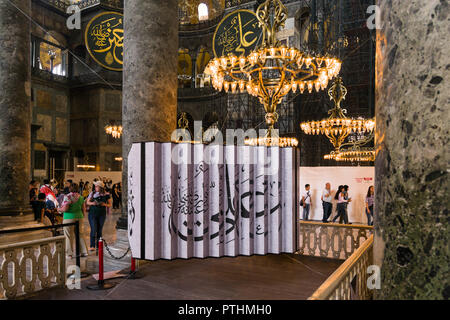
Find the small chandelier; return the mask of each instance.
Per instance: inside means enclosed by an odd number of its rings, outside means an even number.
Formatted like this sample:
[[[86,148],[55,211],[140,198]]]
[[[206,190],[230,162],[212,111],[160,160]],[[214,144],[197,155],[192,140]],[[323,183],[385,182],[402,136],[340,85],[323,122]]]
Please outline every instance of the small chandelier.
[[[244,145],[255,146],[275,146],[283,148],[286,147],[297,147],[299,141],[295,138],[289,137],[269,137],[265,136],[267,137],[257,138],[245,139],[244,143],[246,144]]]
[[[121,137],[122,133],[122,126],[118,126],[114,125],[115,126],[109,125],[105,127],[105,132],[110,135],[117,139]]]
[[[374,136],[373,132],[367,136],[358,133],[349,138],[349,142],[342,144],[339,150],[332,151],[330,154],[324,155],[324,159],[339,161],[352,162],[371,162],[375,161],[375,152],[374,147],[363,147],[374,140]],[[350,144],[350,147],[344,147]]]
[[[318,91],[327,87],[328,81],[337,76],[341,68],[341,61],[337,58],[326,56],[314,56],[294,48],[288,48],[276,40],[276,33],[284,24],[287,17],[287,10],[280,0],[267,0],[257,8],[256,15],[263,30],[262,46],[254,50],[247,56],[240,56],[230,55],[212,59],[204,70],[206,74],[211,75],[212,85],[216,90],[234,93],[241,92],[247,92],[251,95],[259,98],[260,103],[264,105],[266,113],[265,119],[270,131],[279,118],[276,111],[277,105],[281,103],[282,98],[291,91],[295,93],[298,89],[302,93],[306,90],[311,93],[314,89]]]
[[[356,149],[350,148],[342,149],[338,151],[332,151],[330,154],[324,155],[324,159],[339,161],[352,162],[371,162],[375,161],[375,152],[372,148]]]
[[[366,120],[362,118],[355,119],[346,117],[347,110],[341,108],[340,105],[341,101],[344,100],[347,93],[347,90],[342,83],[342,79],[338,77],[332,86],[328,91],[328,93],[330,100],[334,100],[335,106],[332,110],[329,111],[330,116],[328,119],[324,119],[320,121],[315,121],[305,122],[300,124],[301,129],[307,134],[313,135],[317,134],[325,134],[338,152],[347,137],[352,133],[372,133],[375,127],[375,119],[370,119]]]

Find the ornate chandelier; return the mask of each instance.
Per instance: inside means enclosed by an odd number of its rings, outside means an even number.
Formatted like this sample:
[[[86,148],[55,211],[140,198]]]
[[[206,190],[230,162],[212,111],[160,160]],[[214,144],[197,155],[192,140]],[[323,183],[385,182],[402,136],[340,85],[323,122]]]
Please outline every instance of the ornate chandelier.
[[[354,162],[371,162],[375,161],[375,152],[374,147],[363,147],[373,141],[374,135],[372,131],[367,137],[364,133],[353,134],[349,139],[349,142],[345,143],[340,146],[339,150],[333,151],[330,154],[324,155],[324,159],[339,161]],[[349,145],[350,147],[343,148]]]
[[[375,127],[375,120],[373,119],[366,120],[362,118],[355,119],[346,117],[347,110],[341,108],[340,104],[342,100],[344,100],[347,93],[347,88],[342,84],[342,80],[339,76],[334,82],[332,86],[328,91],[328,95],[330,96],[330,100],[334,100],[335,106],[332,110],[329,111],[330,116],[328,119],[324,119],[320,121],[315,121],[305,122],[300,124],[301,129],[307,134],[325,134],[329,139],[335,148],[335,153],[337,153],[347,137],[352,133],[372,133]]]
[[[245,145],[254,146],[268,146],[289,147],[295,147],[298,145],[298,141],[296,138],[288,137],[274,137],[266,136],[261,138],[257,138],[245,139],[245,142],[244,140]]]
[[[114,125],[115,126],[109,125],[105,127],[105,132],[110,135],[117,139],[121,137],[122,133],[122,126],[118,126]]]
[[[212,59],[204,71],[211,76],[213,86],[216,90],[235,93],[240,92],[247,92],[251,95],[259,98],[260,103],[264,105],[266,113],[265,119],[270,131],[279,118],[276,111],[277,105],[281,103],[282,98],[291,91],[295,93],[298,89],[302,93],[306,90],[311,93],[314,89],[318,91],[327,87],[329,81],[339,74],[341,63],[339,59],[327,56],[314,56],[294,48],[289,48],[279,43],[276,39],[276,33],[284,24],[287,17],[287,10],[280,0],[267,0],[257,8],[256,15],[263,30],[262,46],[254,50],[247,56],[236,56],[232,54]]]
[[[342,149],[338,151],[332,151],[330,154],[324,155],[324,159],[339,161],[354,162],[371,162],[375,161],[375,151],[371,148],[345,148],[347,149]]]

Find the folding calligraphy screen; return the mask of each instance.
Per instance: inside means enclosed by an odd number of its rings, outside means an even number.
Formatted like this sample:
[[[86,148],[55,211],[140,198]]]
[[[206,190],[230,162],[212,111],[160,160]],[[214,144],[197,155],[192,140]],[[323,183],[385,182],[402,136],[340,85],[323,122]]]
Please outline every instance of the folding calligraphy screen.
[[[195,257],[199,258],[276,253],[293,253],[296,249],[295,162],[296,150],[292,148],[245,146],[227,146],[195,144],[180,144],[148,142],[133,144],[128,160],[128,218],[129,238],[133,257],[147,260],[185,258]]]

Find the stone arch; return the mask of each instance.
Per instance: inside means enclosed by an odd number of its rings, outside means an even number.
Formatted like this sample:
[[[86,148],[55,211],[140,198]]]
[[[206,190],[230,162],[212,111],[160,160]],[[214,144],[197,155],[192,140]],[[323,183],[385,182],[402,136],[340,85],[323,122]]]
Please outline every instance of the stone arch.
[[[299,9],[298,9],[295,15],[295,28],[299,35],[301,44],[307,43],[309,39],[309,34],[311,23],[311,9],[308,7],[303,7]]]

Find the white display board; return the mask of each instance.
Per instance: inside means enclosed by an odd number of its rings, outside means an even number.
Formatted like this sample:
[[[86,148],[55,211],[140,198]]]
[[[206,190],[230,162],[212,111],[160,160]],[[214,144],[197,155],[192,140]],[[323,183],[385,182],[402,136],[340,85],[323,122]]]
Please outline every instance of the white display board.
[[[128,225],[129,239],[133,257],[147,260],[185,258],[197,257],[197,258],[293,252],[296,244],[295,157],[296,151],[291,148],[240,146],[227,146],[195,144],[181,144],[148,142],[133,144],[128,157]]]
[[[331,185],[333,198],[333,206],[332,217],[336,216],[336,204],[334,198],[336,192],[339,185],[349,185],[349,195],[353,200],[348,206],[348,212],[349,222],[367,224],[367,219],[365,212],[365,198],[369,186],[374,185],[374,167],[354,167],[300,167],[298,172],[300,181],[299,186],[300,192],[304,191],[305,184],[310,184],[311,188],[311,193],[312,207],[309,216],[309,220],[322,220],[323,216],[323,212],[321,199],[322,191],[328,181]],[[300,208],[300,217],[302,217],[302,213]]]
[[[77,183],[82,179],[84,183],[87,181],[92,184],[95,178],[103,181],[104,177],[108,180],[112,180],[113,185],[114,184],[122,181],[122,171],[69,171],[65,173],[65,180],[71,179]]]

